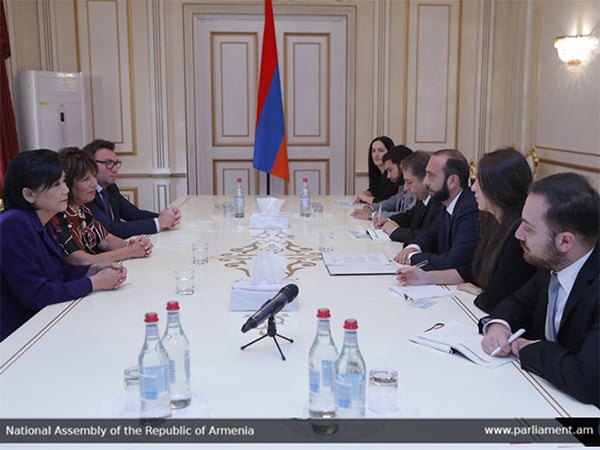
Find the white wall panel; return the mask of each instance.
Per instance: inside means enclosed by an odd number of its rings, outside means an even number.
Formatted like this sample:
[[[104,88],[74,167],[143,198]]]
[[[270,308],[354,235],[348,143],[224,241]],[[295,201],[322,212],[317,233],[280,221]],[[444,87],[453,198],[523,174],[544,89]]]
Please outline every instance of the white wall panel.
[[[127,3],[122,1],[100,0],[88,0],[78,2],[78,17],[81,63],[83,72],[89,77],[92,115],[92,136],[110,140],[116,143],[118,152],[122,154],[135,154],[135,147],[132,124],[135,120],[132,104],[133,98],[130,79],[133,69],[129,53],[129,16]]]
[[[330,129],[329,110],[330,95],[329,82],[330,69],[329,64],[330,42],[329,35],[309,34],[298,34],[286,33],[284,37],[284,43],[286,59],[286,109],[288,129],[288,145],[306,145],[313,144],[328,145]]]
[[[256,73],[257,35],[253,33],[211,33],[211,61],[213,61],[213,78],[212,101],[214,113],[213,145],[252,145],[254,138],[254,119],[256,107],[254,88],[257,82]]]
[[[221,194],[235,184],[236,170],[245,171],[253,157],[260,52],[264,22],[261,11],[253,7],[186,5],[184,12],[186,23],[185,35],[189,45],[186,49],[187,61],[185,68],[189,102],[187,112],[193,120],[188,128],[190,168],[196,177],[197,192]],[[331,10],[329,16],[319,17],[311,14],[308,7],[303,15],[294,10],[282,8],[276,12],[278,59],[286,124],[287,144],[290,172],[297,171],[300,178],[311,164],[315,164],[314,194],[343,193],[345,188],[348,96],[347,87],[348,76],[347,45],[348,20],[344,11]],[[275,177],[270,177],[270,194],[295,192],[294,180],[290,186]],[[250,192],[266,193],[267,176],[257,172],[253,175],[259,183],[250,183]]]
[[[245,193],[252,195],[256,194],[258,184],[257,173],[252,166],[252,160],[225,160],[215,159],[213,162],[213,191],[218,192],[224,195],[234,195],[238,177],[242,179],[242,186]]]
[[[459,1],[412,1],[409,6],[409,52],[408,59],[407,146],[428,150],[456,146],[458,54]]]

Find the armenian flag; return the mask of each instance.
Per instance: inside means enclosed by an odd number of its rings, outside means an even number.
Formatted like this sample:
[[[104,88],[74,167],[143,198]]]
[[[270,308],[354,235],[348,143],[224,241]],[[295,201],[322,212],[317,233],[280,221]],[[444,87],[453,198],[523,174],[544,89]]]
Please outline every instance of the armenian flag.
[[[271,0],[265,0],[265,17],[258,97],[256,128],[254,150],[253,167],[288,181],[290,180],[285,127],[278,62],[274,20]]]

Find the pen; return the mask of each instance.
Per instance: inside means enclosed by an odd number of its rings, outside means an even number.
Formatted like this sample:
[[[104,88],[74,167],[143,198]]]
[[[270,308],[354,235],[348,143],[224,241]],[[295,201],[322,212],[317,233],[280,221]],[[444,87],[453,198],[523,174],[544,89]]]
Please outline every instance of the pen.
[[[411,267],[414,267],[421,268],[428,264],[428,260],[424,260],[418,263],[413,266],[409,266]],[[400,274],[396,273],[392,276],[397,277]]]
[[[381,218],[382,207],[380,203],[378,210],[378,212],[377,216],[379,220],[377,221],[379,222]]]
[[[428,264],[428,260],[424,260],[414,265],[413,267],[416,267],[421,268]]]
[[[525,333],[525,329],[521,328],[520,328],[508,338],[508,344],[510,344],[513,342]],[[491,354],[490,356],[496,356],[501,350],[501,346],[498,346]]]

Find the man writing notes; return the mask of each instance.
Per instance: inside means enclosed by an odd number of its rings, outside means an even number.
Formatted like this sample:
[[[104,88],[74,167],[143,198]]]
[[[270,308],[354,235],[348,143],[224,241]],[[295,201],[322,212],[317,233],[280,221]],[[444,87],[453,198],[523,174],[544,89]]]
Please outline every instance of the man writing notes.
[[[374,225],[381,228],[389,235],[391,240],[401,242],[409,242],[415,239],[418,233],[430,227],[438,215],[442,205],[439,201],[432,199],[431,195],[423,182],[425,177],[427,165],[430,157],[428,153],[423,151],[417,151],[406,158],[400,163],[404,181],[404,189],[416,199],[416,204],[410,210],[396,214],[389,218],[374,218]]]
[[[520,358],[522,368],[545,378],[557,387],[583,402],[600,406],[600,300],[598,243],[600,220],[600,202],[598,194],[584,177],[570,172],[550,176],[532,184],[522,212],[522,221],[515,233],[523,248],[523,256],[526,261],[539,267],[532,279],[513,294],[499,303],[490,316],[481,320],[485,335],[482,341],[483,350],[490,354],[495,351],[500,356],[512,353]],[[509,344],[510,334],[522,328],[526,330],[525,335]]]
[[[401,264],[409,264],[413,265],[426,261],[423,270],[437,270],[458,267],[471,264],[472,259],[479,240],[478,219],[478,207],[473,193],[468,187],[468,183],[470,171],[466,158],[459,151],[452,149],[445,149],[434,152],[431,156],[427,165],[424,184],[434,199],[442,203],[445,208],[441,209],[435,222],[426,230],[420,233],[411,243],[395,256],[394,260]]]
[[[414,206],[415,200],[409,192],[405,190],[403,186],[404,182],[400,165],[404,159],[412,154],[412,150],[403,145],[398,145],[383,155],[381,159],[383,164],[383,173],[392,184],[397,187],[398,191],[396,194],[388,198],[354,210],[351,215],[356,219],[371,219],[375,217],[386,217],[409,210]]]
[[[86,145],[83,149],[92,155],[98,165],[97,182],[98,180],[97,192],[94,200],[86,205],[98,221],[113,234],[124,239],[134,235],[153,234],[165,229],[175,228],[179,223],[181,216],[180,211],[174,207],[167,207],[159,214],[151,211],[141,210],[126,199],[120,192],[116,182],[117,174],[121,164],[114,150],[114,143],[109,141],[97,139]]]

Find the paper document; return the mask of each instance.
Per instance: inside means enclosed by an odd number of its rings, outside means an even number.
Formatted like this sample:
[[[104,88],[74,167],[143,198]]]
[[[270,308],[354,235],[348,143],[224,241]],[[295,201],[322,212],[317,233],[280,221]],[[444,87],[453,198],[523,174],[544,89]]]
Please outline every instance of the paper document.
[[[484,352],[481,346],[482,336],[478,334],[476,325],[469,325],[457,322],[449,322],[440,327],[409,338],[409,341],[449,353],[456,352],[461,354],[476,364],[490,368],[494,368],[514,361],[517,358],[512,355],[504,357],[493,357]]]
[[[351,229],[347,231],[351,234],[351,235],[357,239],[370,239],[370,237],[366,229]]]
[[[383,230],[379,229],[371,228],[367,228],[367,233],[372,240],[380,240],[389,241],[390,239],[389,237]]]
[[[371,253],[349,254],[330,252],[322,254],[324,263],[331,275],[367,275],[390,274],[394,274],[396,270],[396,265],[383,253]]]
[[[388,289],[405,299],[410,300],[429,298],[433,298],[449,296],[453,293],[442,286],[430,284],[432,285],[406,286],[393,286]]]

